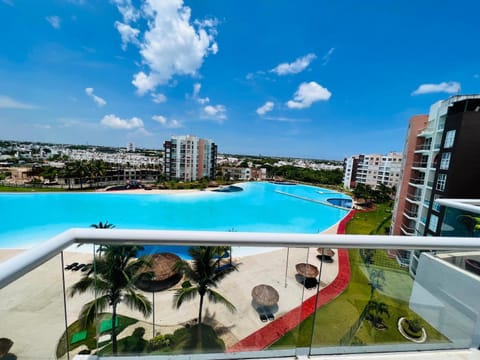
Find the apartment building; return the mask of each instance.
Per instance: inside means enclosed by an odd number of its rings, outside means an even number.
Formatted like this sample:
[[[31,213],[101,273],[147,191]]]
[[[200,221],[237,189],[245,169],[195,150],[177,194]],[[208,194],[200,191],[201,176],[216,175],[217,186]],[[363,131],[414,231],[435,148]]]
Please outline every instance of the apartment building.
[[[433,236],[440,235],[442,231],[441,226],[444,214],[442,208],[434,200],[442,198],[454,198],[458,199],[467,198],[476,199],[480,197],[480,188],[477,183],[480,175],[480,163],[477,158],[480,153],[480,95],[459,95],[436,103],[431,106],[429,115],[415,116],[410,119],[404,151],[404,170],[400,186],[397,192],[391,233],[395,235],[418,236]],[[410,272],[415,275],[417,265],[420,252],[415,252],[400,250],[396,253],[398,262],[409,266]]]
[[[216,173],[217,145],[210,140],[200,138],[190,135],[175,136],[169,141],[164,141],[164,175],[169,179],[175,179],[185,181],[194,181],[203,178],[214,178]]]
[[[374,188],[381,184],[391,187],[397,187],[401,177],[400,175],[402,167],[402,154],[397,152],[391,152],[386,155],[371,154],[369,155],[355,155],[345,159],[345,166],[343,183],[345,188],[350,189],[354,188],[359,183],[367,184]]]

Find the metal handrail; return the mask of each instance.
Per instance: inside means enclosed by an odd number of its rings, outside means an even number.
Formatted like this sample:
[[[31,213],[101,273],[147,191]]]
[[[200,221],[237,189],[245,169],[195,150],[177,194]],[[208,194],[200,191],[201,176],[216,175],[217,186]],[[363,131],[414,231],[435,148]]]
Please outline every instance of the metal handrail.
[[[187,231],[102,229],[73,228],[62,233],[41,244],[34,247],[12,258],[0,263],[0,289],[49,260],[74,243],[130,245],[203,245],[212,246],[225,245],[259,247],[301,247],[368,248],[383,249],[387,248],[404,249],[478,249],[478,238],[456,237],[434,237],[373,235],[341,235],[319,234],[241,232]]]

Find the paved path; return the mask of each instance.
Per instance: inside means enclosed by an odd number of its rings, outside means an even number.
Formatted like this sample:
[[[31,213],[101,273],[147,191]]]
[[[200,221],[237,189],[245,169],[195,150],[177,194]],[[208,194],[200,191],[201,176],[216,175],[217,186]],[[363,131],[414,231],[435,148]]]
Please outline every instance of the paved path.
[[[332,282],[318,293],[318,297],[313,296],[306,300],[299,306],[246,337],[225,351],[229,352],[252,351],[261,350],[271,345],[289,331],[296,327],[303,321],[314,313],[315,310],[331,301],[343,292],[346,288],[350,280],[350,268],[348,254],[348,250],[344,249],[338,249],[338,263],[339,269],[338,274]],[[337,233],[344,234],[347,222],[353,217],[355,210],[351,210],[349,214],[339,223]]]

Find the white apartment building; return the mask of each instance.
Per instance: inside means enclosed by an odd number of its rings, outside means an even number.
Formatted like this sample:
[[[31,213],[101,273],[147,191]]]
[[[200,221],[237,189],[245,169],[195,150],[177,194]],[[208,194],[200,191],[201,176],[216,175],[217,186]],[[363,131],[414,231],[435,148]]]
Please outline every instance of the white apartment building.
[[[164,146],[164,174],[169,179],[175,179],[185,181],[195,181],[204,178],[214,179],[216,172],[217,145],[210,140],[203,139],[190,135],[172,137],[170,141],[165,141]]]
[[[369,185],[375,188],[379,185],[383,184],[389,187],[397,187],[400,181],[402,168],[402,153],[396,152],[391,152],[386,155],[373,154],[367,155],[355,155],[345,159],[345,170],[343,182],[345,188],[350,189],[355,187],[357,183],[361,183]]]

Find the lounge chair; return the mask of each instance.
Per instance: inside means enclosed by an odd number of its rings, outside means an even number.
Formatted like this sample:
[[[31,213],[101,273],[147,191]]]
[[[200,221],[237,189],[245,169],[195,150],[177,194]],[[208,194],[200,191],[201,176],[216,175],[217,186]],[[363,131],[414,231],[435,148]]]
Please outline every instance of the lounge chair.
[[[266,314],[265,313],[261,313],[260,316],[260,320],[263,322],[267,322],[268,318]]]
[[[66,270],[71,270],[71,269],[79,264],[78,262],[73,262],[75,263],[72,263],[66,266],[65,269]]]
[[[273,321],[275,318],[273,314],[274,313],[268,312],[267,311],[266,317],[267,315],[267,318],[269,321]]]
[[[85,267],[87,265],[85,264],[79,264],[77,265],[70,270],[77,271]]]

